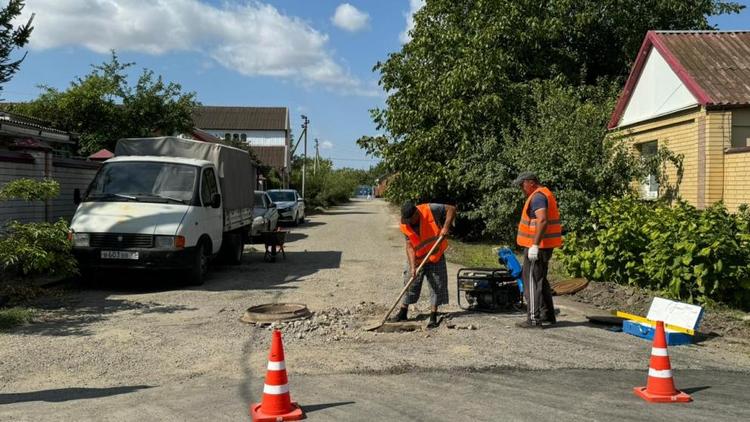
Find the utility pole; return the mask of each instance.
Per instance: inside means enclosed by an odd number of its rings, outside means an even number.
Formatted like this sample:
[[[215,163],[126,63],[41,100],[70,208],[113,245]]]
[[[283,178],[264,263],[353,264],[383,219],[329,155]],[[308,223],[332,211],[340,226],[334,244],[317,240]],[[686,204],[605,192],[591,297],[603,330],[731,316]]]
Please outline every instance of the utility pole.
[[[318,138],[315,138],[315,154],[314,170],[314,174],[316,174],[317,173],[319,157],[319,143]]]
[[[306,115],[301,115],[303,122],[302,126],[303,130],[304,138],[304,150],[302,172],[302,198],[305,199],[305,186],[306,172],[307,150],[307,140],[308,126],[310,122]]]

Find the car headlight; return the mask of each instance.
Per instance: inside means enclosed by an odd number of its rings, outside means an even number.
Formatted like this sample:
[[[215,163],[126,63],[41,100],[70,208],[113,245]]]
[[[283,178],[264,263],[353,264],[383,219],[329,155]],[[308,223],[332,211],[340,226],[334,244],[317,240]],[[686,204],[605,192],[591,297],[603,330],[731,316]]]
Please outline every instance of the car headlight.
[[[185,244],[185,238],[182,236],[154,236],[154,247],[160,249],[179,249],[184,248]]]
[[[88,233],[72,233],[71,239],[74,247],[89,247],[90,243],[90,237]]]

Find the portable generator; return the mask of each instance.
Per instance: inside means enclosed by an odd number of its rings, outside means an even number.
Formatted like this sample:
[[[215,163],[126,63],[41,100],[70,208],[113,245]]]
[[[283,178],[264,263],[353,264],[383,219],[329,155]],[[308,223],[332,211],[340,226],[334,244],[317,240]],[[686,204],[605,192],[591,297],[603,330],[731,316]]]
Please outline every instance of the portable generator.
[[[517,311],[523,308],[520,291],[516,279],[507,268],[463,268],[458,271],[457,278],[457,286],[458,304],[460,308],[465,310],[498,312],[503,311]],[[462,296],[464,296],[466,304],[462,303]]]

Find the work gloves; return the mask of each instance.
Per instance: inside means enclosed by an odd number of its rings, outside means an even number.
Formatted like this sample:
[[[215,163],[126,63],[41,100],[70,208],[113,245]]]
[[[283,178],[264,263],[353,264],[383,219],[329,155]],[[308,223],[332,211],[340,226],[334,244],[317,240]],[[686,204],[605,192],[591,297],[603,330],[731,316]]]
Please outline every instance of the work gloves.
[[[539,246],[537,245],[532,245],[528,250],[528,259],[531,261],[537,261],[539,252]]]

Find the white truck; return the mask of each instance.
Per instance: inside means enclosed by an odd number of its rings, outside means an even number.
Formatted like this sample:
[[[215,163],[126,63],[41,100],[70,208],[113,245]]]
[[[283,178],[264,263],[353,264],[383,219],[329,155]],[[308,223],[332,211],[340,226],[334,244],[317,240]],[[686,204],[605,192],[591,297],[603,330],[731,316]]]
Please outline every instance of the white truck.
[[[198,285],[203,283],[210,259],[219,255],[232,264],[239,264],[252,225],[254,192],[256,185],[256,166],[246,151],[218,144],[195,141],[175,137],[131,138],[118,140],[114,158],[105,161],[83,196],[77,189],[73,194],[78,207],[69,228],[74,254],[85,279],[103,270],[138,269],[185,271],[187,284]]]

